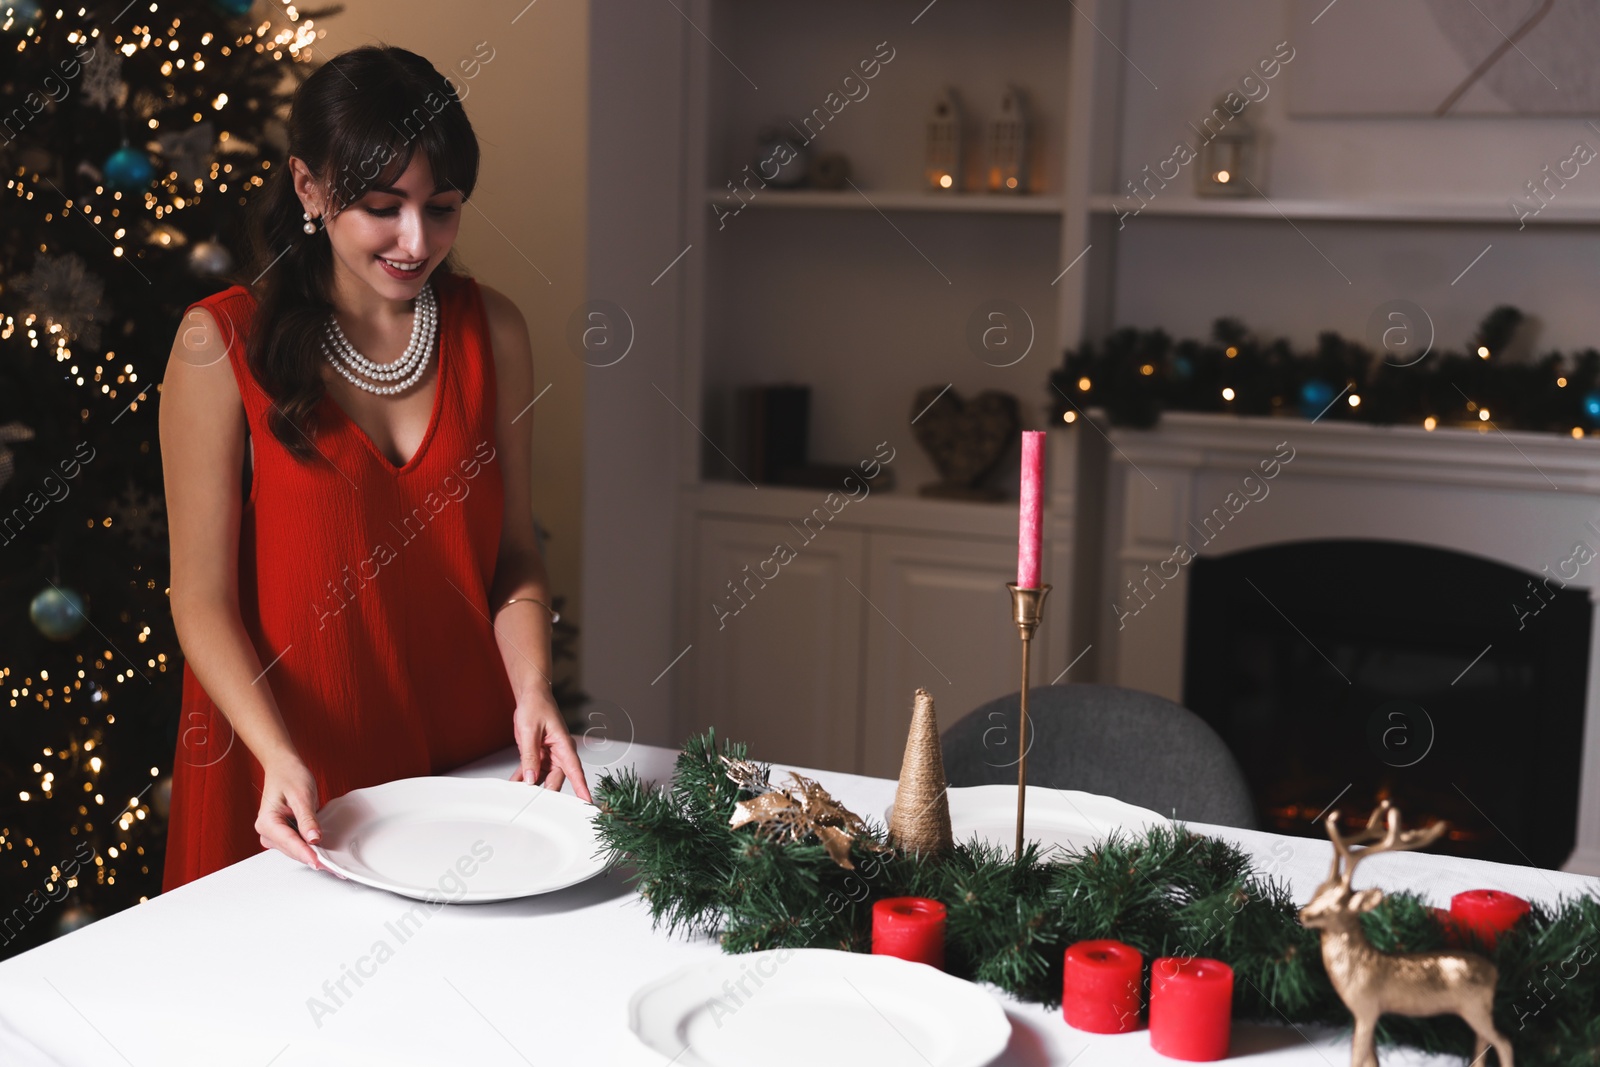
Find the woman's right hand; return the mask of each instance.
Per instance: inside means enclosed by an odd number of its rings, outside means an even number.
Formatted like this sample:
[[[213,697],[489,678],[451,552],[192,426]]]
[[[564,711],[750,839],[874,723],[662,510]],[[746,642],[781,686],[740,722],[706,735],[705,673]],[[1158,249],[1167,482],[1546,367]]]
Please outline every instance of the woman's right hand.
[[[263,847],[276,849],[316,870],[328,870],[310,846],[321,841],[321,829],[314,816],[318,806],[316,783],[309,769],[297,757],[286,757],[264,766],[264,780],[261,804],[255,825]]]

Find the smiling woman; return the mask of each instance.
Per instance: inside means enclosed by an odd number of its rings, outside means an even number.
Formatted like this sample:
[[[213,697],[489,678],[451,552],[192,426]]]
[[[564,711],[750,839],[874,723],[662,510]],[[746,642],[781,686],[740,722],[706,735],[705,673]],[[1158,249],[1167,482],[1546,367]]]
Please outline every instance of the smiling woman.
[[[176,754],[164,888],[171,888],[269,847],[319,869],[317,806],[351,790],[399,778],[437,774],[515,742],[522,758],[513,779],[558,790],[569,776],[579,798],[590,799],[580,762],[550,689],[550,584],[534,537],[531,500],[531,419],[518,419],[534,398],[528,327],[511,301],[452,267],[461,208],[476,184],[479,146],[457,95],[427,60],[403,49],[367,46],[335,57],[299,87],[289,116],[289,165],[252,205],[249,280],[192,305],[171,353],[162,392],[161,432],[172,549],[171,605],[185,659],[181,740]],[[341,598],[332,578],[359,566],[418,513],[430,516],[394,561]],[[438,487],[470,468],[477,491],[436,507]],[[340,610],[317,610],[334,595]]]

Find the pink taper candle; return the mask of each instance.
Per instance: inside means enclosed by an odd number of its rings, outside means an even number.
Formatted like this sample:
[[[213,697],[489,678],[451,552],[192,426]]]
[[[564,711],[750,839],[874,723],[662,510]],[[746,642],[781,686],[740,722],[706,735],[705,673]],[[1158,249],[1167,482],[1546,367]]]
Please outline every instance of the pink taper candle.
[[[1042,495],[1044,444],[1045,433],[1041,431],[1024,431],[1022,435],[1021,464],[1021,497],[1019,523],[1019,550],[1017,586],[1024,589],[1037,589],[1040,585],[1040,565],[1042,546]]]

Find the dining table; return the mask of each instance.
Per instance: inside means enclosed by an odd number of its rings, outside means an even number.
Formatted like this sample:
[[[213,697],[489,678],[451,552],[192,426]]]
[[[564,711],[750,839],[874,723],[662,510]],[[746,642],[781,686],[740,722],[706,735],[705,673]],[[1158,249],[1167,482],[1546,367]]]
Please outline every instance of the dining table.
[[[130,1067],[457,1064],[492,1065],[668,1065],[671,1059],[644,1046],[630,1031],[629,999],[638,988],[722,953],[714,936],[656,929],[624,865],[555,892],[504,901],[439,905],[408,925],[403,942],[393,933],[418,902],[305,866],[276,851],[265,851],[0,962],[0,1066]],[[1363,870],[1363,882],[1419,894],[1442,907],[1460,890],[1497,889],[1551,905],[1576,895],[1600,893],[1600,878],[1419,852],[1395,853]],[[996,1067],[1172,1063],[1152,1050],[1148,1031],[1099,1036],[1067,1027],[1061,1012],[980,985],[1002,1008],[1011,1032]],[[1235,1022],[1228,1058],[1258,1067],[1342,1067],[1350,1058],[1350,1028],[1297,1026]],[[1332,846],[1309,821],[1303,837],[1190,822],[1191,829],[1233,842],[1254,858],[1258,872],[1286,883],[1300,903],[1328,876]],[[645,781],[668,782],[678,752],[670,747],[607,740],[582,750],[590,787],[605,773],[631,768]],[[879,820],[895,797],[896,781],[830,770],[773,765],[773,781],[790,768],[817,780],[850,811]],[[938,1050],[918,1049],[886,1021],[878,1040],[839,1050],[836,1062],[884,1066],[939,1064]],[[517,751],[510,747],[451,772],[452,776],[508,778],[517,766]],[[749,1033],[748,1063],[785,1062],[783,1032]],[[1462,1063],[1461,1059],[1386,1048],[1383,1064]],[[827,1027],[828,1020],[807,1015],[801,1005],[792,1026]],[[325,991],[343,976],[348,995],[332,1001]],[[1547,1010],[1590,1012],[1594,1006],[1556,1003]],[[360,981],[347,980],[362,959]]]

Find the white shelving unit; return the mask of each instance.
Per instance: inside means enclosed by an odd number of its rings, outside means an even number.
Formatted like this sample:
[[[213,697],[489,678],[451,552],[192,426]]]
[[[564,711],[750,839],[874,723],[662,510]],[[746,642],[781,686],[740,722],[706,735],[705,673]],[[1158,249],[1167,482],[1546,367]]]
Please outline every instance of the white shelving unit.
[[[1081,79],[1098,58],[1072,6],[1045,0],[946,0],[929,12],[835,0],[754,4],[736,0],[697,0],[684,9],[700,32],[688,37],[683,374],[678,393],[685,415],[678,537],[677,645],[695,648],[674,675],[677,737],[715,723],[731,724],[770,758],[884,774],[896,773],[915,687],[933,690],[946,724],[1016,685],[1016,665],[990,639],[1008,637],[1003,583],[1015,577],[1016,502],[970,503],[920,497],[916,487],[936,479],[910,428],[912,398],[922,386],[946,384],[964,398],[992,388],[1018,396],[1027,428],[1042,428],[1050,405],[1046,381],[1065,344],[1080,337],[1087,285],[1074,267],[1086,243],[1087,155],[1077,143],[1088,98]],[[730,401],[739,385],[800,381],[812,386],[812,458],[851,464],[892,442],[896,485],[844,510],[812,543],[799,539],[795,524],[824,504],[828,491],[747,485],[728,433]],[[848,155],[854,189],[766,188],[750,180],[762,126],[809,113],[865,58],[889,54],[865,96],[827,120],[813,147]],[[984,128],[1008,83],[1024,86],[1032,104],[1035,154],[1025,195],[977,191]],[[922,189],[924,128],[934,100],[947,85],[957,86],[967,110],[967,182],[955,193]],[[986,363],[967,341],[969,318],[995,299],[1020,307],[1032,336],[1027,358],[1009,368]],[[1082,649],[1070,639],[1074,547],[1063,537],[1047,548],[1046,578],[1056,586],[1040,673],[1058,674]],[[1058,434],[1051,509],[1072,508],[1078,453]],[[798,557],[767,583],[750,580],[779,539],[793,543]],[[745,583],[749,604],[730,616],[733,600],[730,583]]]
[[[952,503],[916,495],[933,474],[907,426],[917,389],[945,383],[965,397],[992,387],[1017,395],[1036,429],[1051,401],[1045,382],[1063,350],[1127,324],[1201,337],[1217,316],[1234,315],[1262,334],[1309,344],[1325,328],[1356,337],[1377,307],[1404,298],[1428,310],[1442,347],[1458,344],[1495,304],[1515,303],[1546,321],[1543,345],[1570,351],[1590,345],[1600,326],[1588,226],[1600,223],[1600,205],[1581,182],[1565,188],[1521,229],[1508,199],[1590,133],[1570,119],[1301,118],[1290,109],[1297,58],[1247,114],[1267,138],[1266,199],[1199,199],[1188,172],[1127,219],[1127,180],[1171,153],[1216,98],[1285,40],[1314,48],[1316,30],[1285,4],[1182,5],[1145,0],[940,0],[939,4],[829,0],[688,0],[616,19],[629,30],[605,37],[590,92],[605,108],[590,204],[591,292],[628,308],[640,337],[629,361],[587,378],[585,624],[616,647],[585,639],[584,681],[637,719],[641,738],[675,744],[700,724],[725,723],[769,758],[892,775],[913,685],[929,684],[947,726],[985,695],[1016,689],[1013,657],[986,642],[1006,632],[1003,583],[1014,548],[1014,504]],[[812,386],[812,458],[853,464],[892,441],[896,487],[847,506],[722,628],[711,605],[828,496],[824,491],[751,486],[729,468],[728,398],[739,385],[783,381]],[[1107,598],[1101,584],[1105,439],[1080,426],[1051,436],[1046,580],[1053,584],[1036,681],[1099,680]],[[922,192],[923,124],[939,91],[957,85],[975,121],[988,117],[1012,80],[1033,91],[1042,153],[1028,197]],[[893,52],[862,97],[827,118],[816,146],[848,155],[857,191],[759,189],[736,215],[730,193],[756,158],[756,132],[774,119],[807,115],[878,50]],[[974,309],[999,298],[1027,311],[1034,347],[1013,367],[986,366],[965,339]]]
[[[1597,132],[1577,119],[1533,115],[1307,114],[1297,108],[1296,82],[1333,62],[1351,61],[1352,80],[1361,76],[1347,43],[1361,32],[1357,15],[1307,4],[1176,5],[1155,0],[1105,0],[1090,15],[1104,36],[1084,131],[1090,179],[1080,198],[1069,190],[1064,214],[1087,216],[1090,252],[1083,265],[1097,281],[1085,299],[1084,338],[1097,340],[1114,327],[1162,328],[1174,337],[1204,337],[1217,317],[1233,316],[1267,339],[1283,337],[1308,348],[1327,329],[1366,341],[1370,314],[1392,300],[1407,300],[1428,312],[1441,346],[1459,346],[1494,307],[1510,303],[1543,321],[1539,347],[1573,351],[1590,346],[1600,326],[1600,310],[1589,293],[1590,227],[1600,223],[1600,193],[1587,173],[1559,167],[1580,141],[1594,146]],[[1171,178],[1176,143],[1198,149],[1204,117],[1224,92],[1241,90],[1248,74],[1257,93],[1239,116],[1259,135],[1261,197],[1204,198],[1195,192],[1195,160]],[[1264,57],[1292,54],[1270,79],[1255,76]],[[1414,76],[1450,81],[1450,69],[1435,69],[1419,56]]]

